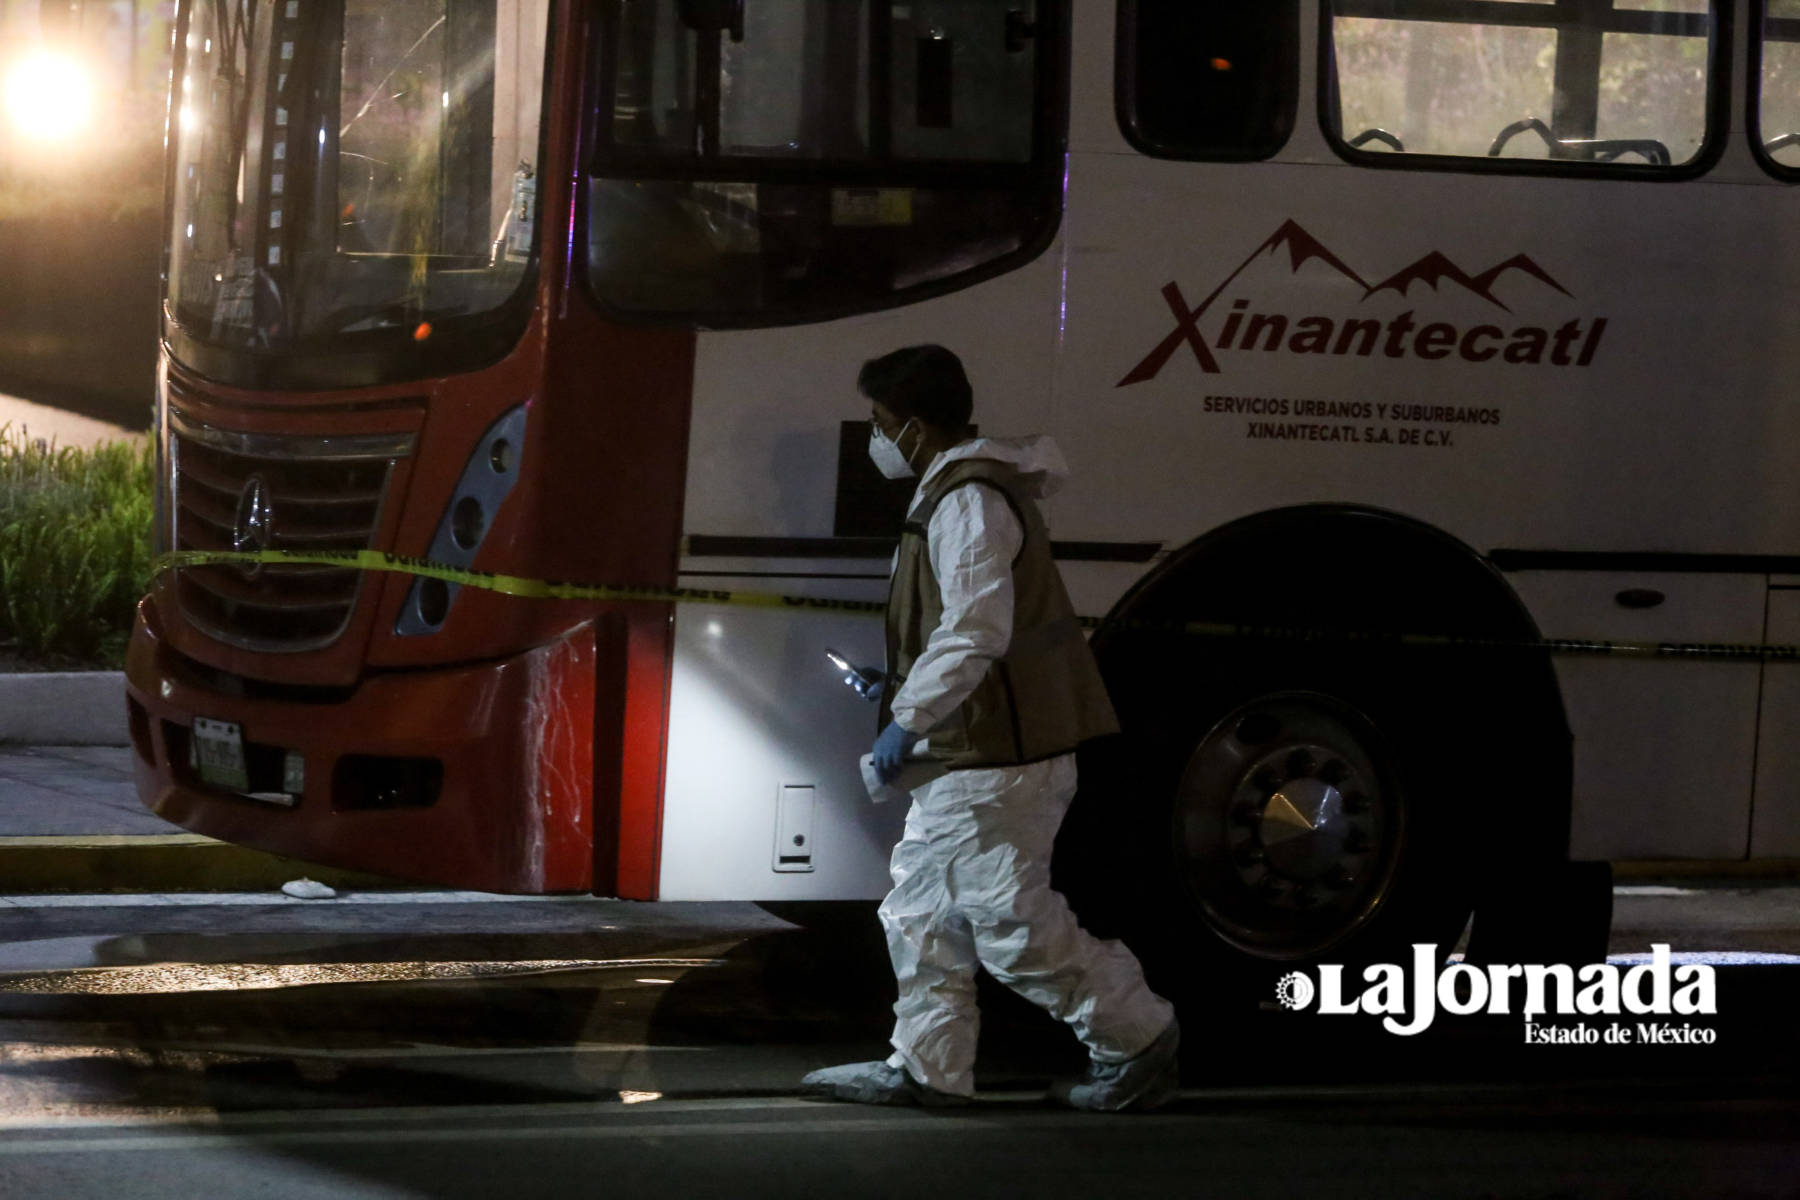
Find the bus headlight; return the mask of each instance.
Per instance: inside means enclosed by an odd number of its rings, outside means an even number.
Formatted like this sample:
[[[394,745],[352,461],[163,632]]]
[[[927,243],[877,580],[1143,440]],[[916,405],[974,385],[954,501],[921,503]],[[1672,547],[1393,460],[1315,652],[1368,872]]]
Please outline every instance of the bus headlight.
[[[525,432],[526,409],[522,406],[508,411],[486,431],[471,454],[426,555],[432,561],[455,567],[470,567],[495,514],[517,480],[519,452]],[[394,627],[400,637],[434,634],[444,626],[460,585],[433,578],[415,577]]]
[[[461,548],[472,550],[478,545],[486,529],[487,515],[480,498],[475,495],[464,495],[457,500],[451,512],[450,525],[453,542]]]

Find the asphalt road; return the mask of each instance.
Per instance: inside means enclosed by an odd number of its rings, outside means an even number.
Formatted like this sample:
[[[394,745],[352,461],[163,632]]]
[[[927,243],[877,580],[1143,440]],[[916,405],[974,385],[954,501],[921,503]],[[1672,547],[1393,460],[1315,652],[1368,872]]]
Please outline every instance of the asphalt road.
[[[1238,1002],[1187,1015],[1184,1093],[1168,1111],[1135,1119],[1059,1112],[1039,1100],[1048,1078],[1080,1067],[1073,1040],[1046,1018],[997,991],[985,993],[980,1103],[949,1112],[812,1104],[793,1094],[804,1070],[882,1053],[892,989],[863,913],[826,932],[800,930],[753,907],[377,894],[310,903],[270,896],[0,898],[0,1197],[775,1196],[1800,1196],[1800,1106],[1794,1090],[1800,967],[1780,957],[1800,929],[1800,890],[1733,887],[1627,889],[1615,897],[1614,953],[1635,953],[1666,937],[1680,954],[1729,949],[1718,982],[1711,1046],[1526,1046],[1519,1016],[1443,1017],[1418,1037],[1396,1038],[1367,1015],[1333,1017]]]

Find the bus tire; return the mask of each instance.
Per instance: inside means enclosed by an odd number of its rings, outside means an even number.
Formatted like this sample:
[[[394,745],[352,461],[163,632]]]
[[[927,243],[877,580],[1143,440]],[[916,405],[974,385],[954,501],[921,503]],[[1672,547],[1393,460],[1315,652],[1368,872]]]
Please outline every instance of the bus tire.
[[[1549,865],[1566,861],[1570,763],[1566,721],[1549,663],[1540,654],[1402,647],[1391,635],[1436,632],[1502,639],[1536,638],[1536,630],[1509,587],[1480,557],[1440,532],[1394,513],[1320,505],[1260,514],[1218,529],[1178,553],[1122,600],[1093,643],[1124,731],[1083,748],[1080,792],[1059,841],[1057,876],[1085,925],[1126,940],[1143,961],[1153,986],[1179,1001],[1240,1003],[1271,999],[1276,978],[1305,963],[1410,962],[1412,944],[1429,943],[1448,954],[1477,906],[1498,904]],[[1222,638],[1170,631],[1175,622],[1242,623],[1353,636]],[[1295,566],[1344,583],[1337,591],[1294,578]]]

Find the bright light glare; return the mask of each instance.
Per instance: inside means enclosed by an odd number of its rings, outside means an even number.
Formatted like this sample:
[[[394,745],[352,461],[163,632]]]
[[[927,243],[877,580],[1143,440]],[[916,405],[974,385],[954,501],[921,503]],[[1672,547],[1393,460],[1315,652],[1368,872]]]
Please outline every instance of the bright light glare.
[[[94,102],[92,82],[83,67],[69,56],[47,50],[38,50],[13,66],[7,75],[4,92],[5,109],[12,125],[24,136],[44,141],[66,138],[83,130],[91,120]]]

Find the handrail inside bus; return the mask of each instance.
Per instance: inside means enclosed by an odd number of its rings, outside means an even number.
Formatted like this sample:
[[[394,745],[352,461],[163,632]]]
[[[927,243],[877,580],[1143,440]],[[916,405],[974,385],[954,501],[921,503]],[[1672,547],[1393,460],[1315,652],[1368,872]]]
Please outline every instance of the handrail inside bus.
[[[1533,117],[1514,122],[1501,130],[1487,152],[1488,157],[1499,157],[1506,144],[1517,134],[1528,131],[1538,134],[1549,149],[1591,149],[1599,162],[1610,162],[1627,153],[1637,153],[1656,166],[1670,166],[1672,160],[1667,147],[1656,139],[1556,139],[1541,119]]]
[[[1405,152],[1405,147],[1401,139],[1389,131],[1379,128],[1371,128],[1363,131],[1347,142],[1350,148],[1359,148],[1371,141],[1378,141],[1398,152]]]

